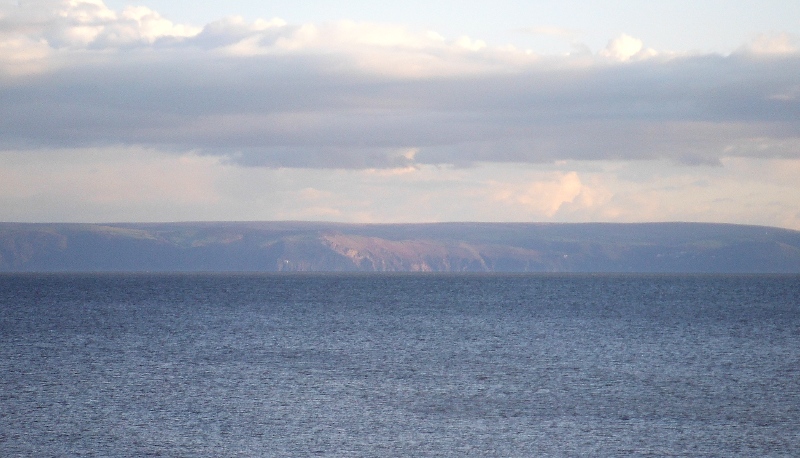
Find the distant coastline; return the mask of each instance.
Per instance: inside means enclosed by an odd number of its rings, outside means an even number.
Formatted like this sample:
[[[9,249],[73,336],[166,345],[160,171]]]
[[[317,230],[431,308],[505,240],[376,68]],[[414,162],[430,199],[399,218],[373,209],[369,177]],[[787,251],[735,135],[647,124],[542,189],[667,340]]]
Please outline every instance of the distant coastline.
[[[276,221],[272,222],[211,222],[90,224],[78,223],[0,223],[0,272],[188,272],[211,271],[269,272],[290,271],[327,272],[533,272],[800,273],[800,231],[772,227],[706,223],[496,223],[354,224],[340,223]]]

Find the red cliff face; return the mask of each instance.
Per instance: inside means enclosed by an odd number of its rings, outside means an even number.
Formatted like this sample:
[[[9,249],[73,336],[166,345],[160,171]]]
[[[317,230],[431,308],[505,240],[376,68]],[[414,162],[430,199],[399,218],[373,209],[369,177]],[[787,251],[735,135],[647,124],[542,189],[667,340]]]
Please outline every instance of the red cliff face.
[[[537,251],[523,248],[470,243],[463,241],[415,240],[389,240],[381,238],[354,235],[334,234],[321,237],[333,251],[351,260],[360,270],[383,271],[401,271],[420,272],[443,271],[448,272],[479,271],[488,272],[497,270],[497,260],[504,259],[517,262],[521,266],[531,264],[541,264],[541,255]]]

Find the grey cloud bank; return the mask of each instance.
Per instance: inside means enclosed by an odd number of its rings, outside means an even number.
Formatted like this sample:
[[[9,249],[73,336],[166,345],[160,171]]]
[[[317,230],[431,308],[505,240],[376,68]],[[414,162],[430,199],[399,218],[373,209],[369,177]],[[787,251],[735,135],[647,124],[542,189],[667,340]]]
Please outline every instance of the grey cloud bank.
[[[16,55],[5,57],[27,63],[15,72],[8,64],[0,82],[0,148],[7,150],[48,149],[126,145],[221,156],[231,163],[252,166],[307,168],[390,168],[424,164],[466,165],[477,162],[548,162],[560,160],[667,159],[690,164],[717,164],[722,157],[800,158],[800,55],[792,46],[770,54],[767,44],[726,56],[656,54],[639,46],[611,48],[601,55],[538,56],[514,49],[490,48],[479,42],[447,40],[394,27],[346,23],[318,26],[226,19],[197,30],[173,24],[147,9],[114,13],[98,3],[82,2],[71,8],[57,2],[37,2],[53,8],[5,7],[0,27],[1,39],[18,44]]]
[[[338,21],[309,23],[229,17],[197,27],[176,22],[145,6],[108,7],[100,0],[0,1],[0,220],[33,222],[321,220],[347,222],[524,221],[587,222],[695,221],[741,223],[800,228],[800,128],[800,59],[797,36],[779,32],[758,36],[758,30],[798,31],[778,16],[792,9],[787,2],[758,21],[728,18],[726,25],[750,43],[739,47],[729,41],[725,53],[670,51],[652,34],[646,43],[603,22],[605,41],[579,34],[561,38],[571,54],[536,54],[523,38],[506,46],[458,35],[448,37],[396,23]],[[682,18],[651,18],[652,25],[676,25]],[[597,22],[596,16],[583,11],[574,20]],[[698,49],[716,49],[695,33]],[[563,16],[553,26],[575,25],[572,17]],[[687,42],[672,32],[673,43]]]

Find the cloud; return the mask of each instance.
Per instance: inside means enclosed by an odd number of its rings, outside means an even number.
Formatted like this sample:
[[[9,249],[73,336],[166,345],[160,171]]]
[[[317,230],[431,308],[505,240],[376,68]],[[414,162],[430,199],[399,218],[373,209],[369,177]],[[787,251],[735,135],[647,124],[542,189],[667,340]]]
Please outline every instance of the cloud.
[[[650,49],[645,49],[642,41],[626,34],[623,34],[618,37],[610,41],[605,49],[600,52],[600,55],[614,59],[623,62],[633,59],[640,59],[650,57],[657,55],[657,51]]]
[[[303,219],[360,222],[491,221],[620,221],[709,221],[772,225],[800,229],[800,194],[796,193],[800,167],[800,159],[758,159],[739,157],[722,159],[723,167],[688,167],[665,160],[639,161],[560,161],[548,164],[518,164],[484,163],[466,169],[429,165],[403,169],[330,170],[326,169],[243,167],[222,163],[218,157],[169,153],[137,148],[83,148],[71,149],[0,152],[0,221],[134,221]]]
[[[23,0],[16,4],[5,4],[0,7],[0,28],[3,36],[24,35],[44,43],[53,48],[90,49],[104,49],[108,48],[151,44],[164,37],[186,37],[196,35],[200,30],[194,27],[174,23],[164,18],[155,11],[143,6],[129,6],[119,12],[110,9],[100,0]]]
[[[739,50],[739,52],[750,53],[757,55],[786,55],[798,53],[798,38],[787,33],[778,33],[776,34],[760,34],[750,43]]]
[[[142,6],[113,11],[98,0],[24,2],[3,6],[0,26],[0,150],[132,146],[221,158],[222,163],[271,168],[406,169],[427,165],[464,165],[499,162],[539,163],[563,160],[668,160],[685,164],[719,164],[723,157],[800,158],[800,109],[796,102],[800,54],[780,39],[753,44],[752,51],[722,55],[666,55],[647,49],[640,40],[623,34],[596,55],[542,56],[511,47],[497,48],[475,38],[451,38],[390,24],[343,22],[320,24],[289,24],[279,19],[248,21],[238,17],[225,18],[198,28],[175,23]]]
[[[538,217],[552,218],[566,205],[574,203],[583,206],[594,206],[598,194],[583,184],[577,172],[572,171],[564,173],[553,173],[548,179],[535,181],[521,186],[507,183],[494,183],[497,188],[494,194],[494,199],[500,202],[521,206]]]

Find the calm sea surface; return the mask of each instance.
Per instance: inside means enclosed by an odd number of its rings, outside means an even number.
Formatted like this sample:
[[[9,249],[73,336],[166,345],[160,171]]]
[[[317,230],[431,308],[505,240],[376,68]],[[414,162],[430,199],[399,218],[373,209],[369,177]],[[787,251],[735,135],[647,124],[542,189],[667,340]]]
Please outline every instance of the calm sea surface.
[[[180,456],[184,457],[339,456],[721,456],[798,456],[800,445],[800,276],[438,275],[66,275],[0,275],[0,456]]]

